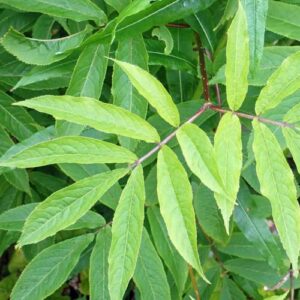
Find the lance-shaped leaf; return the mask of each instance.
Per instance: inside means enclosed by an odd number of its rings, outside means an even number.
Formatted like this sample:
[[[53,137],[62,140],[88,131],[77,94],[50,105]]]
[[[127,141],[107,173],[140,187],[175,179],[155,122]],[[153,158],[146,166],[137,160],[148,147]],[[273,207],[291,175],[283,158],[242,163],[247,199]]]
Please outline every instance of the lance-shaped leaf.
[[[92,300],[105,299],[109,299],[108,282],[108,256],[111,243],[111,227],[105,227],[99,231],[97,237],[96,242],[91,255],[90,262],[89,278],[90,282],[90,299]]]
[[[21,33],[11,28],[2,39],[1,43],[5,49],[7,51],[17,57],[19,60],[28,64],[39,65],[48,65],[61,60],[65,58],[71,54],[72,50],[80,46],[90,29],[87,27],[86,29],[73,35],[66,37],[57,39],[47,40],[40,40],[26,37]]]
[[[102,173],[100,174],[85,178],[73,184],[54,193],[36,207],[27,219],[24,226],[22,234],[19,241],[19,246],[38,242],[75,223],[80,218],[96,203],[103,194],[129,171],[126,169],[115,169],[117,170]]]
[[[167,300],[171,300],[170,289],[164,267],[152,243],[148,233],[144,227],[142,236],[142,240],[137,262],[136,267],[134,274],[133,279],[137,286],[141,294],[142,299],[154,300],[161,299]]]
[[[148,105],[147,101],[141,96],[132,84],[128,77],[117,64],[114,64],[114,68],[112,80],[112,85],[113,103],[118,106],[122,107],[140,116],[144,119],[146,118]],[[118,42],[118,48],[116,52],[116,58],[139,66],[147,71],[148,65],[148,56],[144,41],[142,35],[137,35],[128,39],[123,39]],[[126,138],[120,137],[120,144],[132,150],[137,146],[138,141]]]
[[[248,87],[248,80],[247,80],[249,69],[249,39],[247,25],[247,18],[243,7],[240,3],[238,10],[234,18],[228,31],[228,37],[226,51],[226,61],[227,61],[225,69],[226,83],[226,90],[227,100],[229,107],[233,110],[238,110],[241,106],[244,100],[247,93]]]
[[[193,197],[192,190],[188,177],[184,168],[173,151],[165,145],[158,154],[157,171],[157,190],[161,213],[166,225],[170,239],[179,253],[192,267],[196,269],[200,276],[206,279],[201,266],[197,246],[197,237],[195,217],[192,201]]]
[[[72,96],[80,96],[91,97],[97,99],[100,97],[105,76],[107,67],[107,63],[108,59],[103,56],[108,54],[109,49],[109,45],[105,44],[94,44],[96,45],[91,45],[84,48],[79,57],[70,81],[69,86],[66,93]]]
[[[14,168],[32,168],[51,164],[66,163],[78,163],[82,164],[105,163],[126,163],[133,162],[138,158],[132,152],[120,146],[110,143],[92,138],[75,136],[76,137],[61,137],[34,145],[26,149],[9,158],[8,160],[0,161],[0,166],[4,166]]]
[[[63,1],[59,0],[34,0],[30,1],[14,0],[0,0],[0,4],[7,4],[7,5],[24,11],[41,13],[53,16],[71,19],[79,22],[87,20],[93,20],[100,24],[106,23],[106,17],[103,11],[96,5],[92,1],[88,0],[67,0]]]
[[[34,127],[35,122],[27,111],[22,108],[12,106],[15,102],[13,98],[12,98],[4,92],[0,91],[0,111],[1,125],[6,128],[9,133],[14,136],[19,140],[25,139],[31,136],[36,130],[35,125]]]
[[[269,8],[267,18],[267,29],[272,32],[289,38],[295,40],[300,40],[300,20],[298,17],[300,12],[299,1],[284,1],[286,2],[268,0]],[[284,3],[289,2],[291,3]]]
[[[243,158],[242,153],[241,125],[238,117],[231,113],[227,113],[222,118],[218,126],[215,136],[215,141],[214,145],[215,149],[216,161],[221,179],[222,179],[224,186],[229,197],[223,195],[215,192],[215,197],[217,204],[221,211],[227,233],[229,234],[229,224],[230,218],[233,212],[239,188],[239,184]]]
[[[253,149],[256,161],[256,169],[261,188],[261,193],[270,200],[272,208],[272,215],[282,243],[292,264],[294,269],[298,270],[298,258],[300,247],[300,209],[297,200],[297,196],[293,173],[290,168],[283,154],[280,146],[274,134],[265,125],[253,120],[254,134]]]
[[[284,121],[294,126],[294,128],[284,127],[282,129],[287,145],[292,155],[294,160],[297,167],[298,173],[300,173],[300,104],[298,104],[292,108],[284,117]]]
[[[127,75],[133,85],[142,96],[156,109],[158,113],[164,120],[170,124],[175,127],[179,126],[180,121],[180,117],[177,108],[170,95],[166,90],[162,84],[152,75],[138,66],[130,64],[129,63],[116,60],[114,61]]]
[[[13,300],[21,300],[44,299],[51,295],[53,293],[67,280],[69,275],[78,262],[81,254],[86,247],[91,243],[94,238],[94,234],[85,235],[66,240],[57,244],[51,246],[47,248],[34,257],[32,261],[28,264],[18,280],[12,291],[11,298]]]
[[[112,233],[112,241],[108,259],[109,263],[108,280],[108,286],[111,299],[121,300],[126,290],[128,284],[134,272],[141,242],[144,217],[144,212],[145,194],[143,172],[142,167],[138,166],[133,171],[123,191],[113,218]]]
[[[140,117],[122,108],[87,97],[57,96],[42,96],[23,101],[16,103],[19,105],[34,109],[40,112],[51,114],[51,115],[60,120],[64,120],[91,127],[104,132],[117,134],[143,140],[150,142],[157,142],[160,138],[155,128]]]
[[[99,99],[102,89],[106,73],[108,59],[104,56],[107,56],[110,48],[110,44],[93,44],[84,48],[80,55],[78,59],[75,67],[73,71],[72,75],[66,94],[72,96],[79,96],[90,97],[95,99]],[[57,135],[61,136],[66,135],[71,135],[73,134],[78,135],[84,130],[85,126],[72,123],[65,121],[56,120],[56,129]]]
[[[38,204],[39,203],[30,203],[13,208],[6,211],[0,215],[0,229],[10,231],[22,231],[22,229],[26,220],[31,213]],[[79,219],[72,225],[63,230],[73,230],[85,228],[94,229],[105,225],[105,219],[101,215],[97,213],[92,211],[88,211],[84,216]]]
[[[265,30],[267,13],[268,9],[268,1],[262,0],[242,0],[247,18],[249,36],[250,58],[250,69],[253,74],[258,66],[260,62],[261,58],[263,54],[264,42]]]
[[[256,114],[261,114],[272,108],[276,107],[279,103],[287,97],[292,94],[300,88],[300,76],[299,72],[300,64],[300,52],[298,51],[285,59],[279,67],[270,77],[267,82],[266,86],[262,89],[256,102],[255,108]]]
[[[189,167],[195,175],[199,177],[202,182],[213,191],[218,193],[225,194],[223,185],[218,169],[215,157],[215,151],[207,135],[204,131],[193,124],[185,124],[177,133],[177,138],[179,143],[185,159]]]
[[[171,242],[168,233],[167,229],[158,207],[153,206],[148,208],[147,213],[148,220],[151,228],[152,237],[157,251],[170,271],[172,275],[177,286],[179,292],[182,293],[184,289],[187,277],[188,269],[187,264],[180,255],[176,249]]]

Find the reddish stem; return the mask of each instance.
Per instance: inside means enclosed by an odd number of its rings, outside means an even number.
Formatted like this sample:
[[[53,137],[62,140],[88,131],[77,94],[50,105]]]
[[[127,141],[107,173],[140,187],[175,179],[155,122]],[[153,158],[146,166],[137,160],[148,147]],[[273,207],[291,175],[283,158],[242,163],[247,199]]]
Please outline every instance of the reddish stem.
[[[210,102],[210,96],[209,89],[208,78],[206,70],[205,59],[202,43],[199,34],[195,32],[195,37],[199,59],[200,72],[202,80],[203,89],[204,93],[204,98],[206,102]]]

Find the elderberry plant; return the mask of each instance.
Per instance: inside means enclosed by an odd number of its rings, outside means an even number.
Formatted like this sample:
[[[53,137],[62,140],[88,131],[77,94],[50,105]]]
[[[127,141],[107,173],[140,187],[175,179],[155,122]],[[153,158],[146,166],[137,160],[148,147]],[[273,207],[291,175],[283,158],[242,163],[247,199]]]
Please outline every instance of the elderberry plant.
[[[300,240],[299,176],[300,168],[300,21],[300,0],[158,0],[0,0],[0,263],[0,300],[80,299],[103,300],[139,299],[143,300],[216,299],[297,299]]]

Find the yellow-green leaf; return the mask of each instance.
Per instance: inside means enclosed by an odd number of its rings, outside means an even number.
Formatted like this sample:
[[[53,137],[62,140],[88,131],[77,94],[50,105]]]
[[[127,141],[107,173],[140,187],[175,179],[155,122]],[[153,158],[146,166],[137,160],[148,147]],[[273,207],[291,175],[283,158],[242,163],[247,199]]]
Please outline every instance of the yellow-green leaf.
[[[34,98],[16,103],[19,105],[34,109],[40,112],[47,113],[59,120],[64,120],[91,127],[104,132],[117,134],[137,139],[144,140],[148,142],[156,142],[160,140],[160,138],[155,128],[154,128],[147,122],[140,117],[124,109],[111,104],[105,103],[92,98],[84,97],[62,96],[52,96],[48,95]]]
[[[300,76],[299,72],[300,64],[300,53],[299,51],[286,58],[278,68],[269,78],[265,87],[261,91],[255,105],[255,110],[257,114],[261,114],[275,107],[283,100],[287,97],[292,94],[300,88]]]
[[[137,166],[133,171],[123,191],[113,218],[112,233],[112,240],[108,260],[109,264],[108,275],[108,286],[111,299],[118,300],[122,300],[128,284],[134,273],[142,237],[142,233],[144,217],[145,189],[144,186],[143,170],[141,166]]]
[[[66,163],[78,163],[82,164],[105,163],[129,163],[134,161],[138,158],[132,152],[120,146],[96,139],[85,137],[78,137],[61,137],[44,142],[39,143],[27,148],[6,160],[0,161],[0,166],[4,166],[14,168],[32,168],[51,164]]]
[[[36,243],[46,238],[55,234],[59,231],[64,229],[73,224],[80,218],[87,213],[92,206],[96,203],[103,194],[129,171],[126,169],[117,169],[115,170],[102,173],[89,177],[87,177],[73,184],[54,193],[38,205],[29,216],[26,221],[18,244],[22,246],[27,244]]]
[[[207,135],[204,131],[193,124],[185,124],[177,133],[177,138],[179,143],[185,159],[189,167],[194,174],[199,177],[202,182],[213,191],[219,193],[223,193],[225,194],[223,185],[218,169],[215,157],[215,152],[213,147]]]
[[[133,85],[142,96],[156,109],[158,113],[164,120],[170,124],[175,127],[179,126],[180,121],[180,117],[177,108],[170,95],[164,87],[156,78],[146,71],[139,67],[119,60],[113,60],[126,73],[130,80]]]
[[[248,87],[248,83],[247,76],[248,78],[250,60],[249,55],[249,39],[247,25],[247,18],[243,7],[240,2],[238,10],[234,18],[228,31],[228,37],[226,51],[226,66],[225,70],[226,82],[226,88],[227,100],[229,107],[233,110],[238,110],[241,106],[244,100],[247,93]]]
[[[284,156],[280,146],[275,136],[265,125],[255,120],[253,122],[254,134],[253,149],[256,161],[256,169],[261,189],[261,193],[270,200],[272,208],[272,215],[283,246],[293,266],[294,270],[298,270],[298,258],[300,247],[300,213],[293,173],[290,168]]]
[[[233,212],[239,188],[239,183],[243,159],[242,154],[241,125],[238,117],[231,113],[227,113],[222,118],[218,126],[215,136],[215,150],[216,160],[220,176],[229,197],[219,193],[215,193],[215,197],[217,204],[221,211],[227,233],[229,233],[229,224],[230,218]]]
[[[200,276],[206,279],[201,266],[197,246],[197,235],[195,219],[195,215],[192,202],[193,197],[192,190],[187,174],[184,168],[173,151],[168,146],[164,146],[160,151],[158,155],[157,170],[157,190],[161,213],[166,225],[170,239],[181,256],[192,266],[196,269]]]
[[[41,252],[33,258],[22,273],[13,289],[10,300],[23,300],[44,299],[52,294],[67,280],[69,275],[78,262],[82,251],[91,243],[94,238],[93,233],[72,238],[51,246]]]

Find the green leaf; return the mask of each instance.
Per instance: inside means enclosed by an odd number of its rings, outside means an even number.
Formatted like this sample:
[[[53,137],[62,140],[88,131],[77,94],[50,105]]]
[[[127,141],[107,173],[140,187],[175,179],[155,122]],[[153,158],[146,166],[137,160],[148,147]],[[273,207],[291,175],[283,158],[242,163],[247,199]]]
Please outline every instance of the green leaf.
[[[182,294],[184,289],[187,278],[188,269],[187,264],[180,255],[170,240],[166,226],[161,215],[158,207],[153,206],[148,208],[147,213],[148,220],[150,225],[152,236],[155,246],[159,254],[170,271],[174,279],[179,292]]]
[[[259,65],[256,71],[252,76],[248,76],[248,81],[249,85],[256,86],[262,86],[266,84],[268,79],[272,74],[280,65],[285,58],[294,53],[300,50],[300,47],[296,46],[267,46],[269,47],[264,47],[263,56]],[[210,84],[214,84],[219,83],[225,84],[225,64],[217,72],[216,76],[211,80],[210,79]]]
[[[38,39],[50,39],[52,34],[51,31],[53,26],[55,22],[55,20],[54,18],[49,16],[50,15],[41,15],[36,21],[33,27],[32,32],[32,37]]]
[[[39,203],[30,203],[13,208],[8,210],[1,214],[0,225],[0,229],[10,231],[22,231],[25,222],[28,217],[38,204]],[[100,227],[105,225],[105,221],[103,217],[97,213],[92,211],[88,211],[85,215],[76,221],[76,223],[64,229],[65,230],[73,230],[85,228],[92,229]]]
[[[126,169],[115,169],[117,170],[102,173],[94,176],[85,178],[75,183],[52,194],[35,208],[26,221],[23,230],[21,237],[19,241],[19,246],[36,243],[48,237],[53,235],[59,231],[64,229],[73,224],[89,210],[110,187],[114,184],[129,171]]]
[[[236,224],[240,230],[244,235],[258,250],[271,267],[277,269],[282,270],[286,268],[285,263],[285,258],[284,251],[281,246],[280,243],[270,231],[266,222],[265,218],[259,217],[256,216],[253,211],[253,207],[251,207],[248,200],[252,198],[248,188],[246,184],[242,180],[241,184],[241,188],[238,195],[238,200],[237,205],[235,209],[234,215],[234,219]]]
[[[224,264],[225,269],[233,273],[243,277],[251,281],[252,281],[272,287],[280,281],[281,277],[275,270],[268,266],[265,262],[237,258],[235,259],[227,260]]]
[[[216,38],[215,33],[213,30],[213,26],[212,21],[213,17],[207,10],[205,11],[200,11],[196,14],[189,16],[185,19],[188,24],[192,27],[192,29],[199,33],[201,40],[202,43],[208,48],[211,53],[214,53],[214,51],[216,43]]]
[[[146,118],[147,110],[148,105],[146,100],[139,94],[128,78],[128,77],[117,64],[114,64],[114,69],[112,79],[112,85],[113,103],[118,106],[125,108],[127,110],[140,116],[144,119]],[[137,35],[129,39],[121,39],[118,43],[118,48],[115,55],[116,59],[118,59],[137,65],[146,70],[148,69],[148,57],[143,38],[141,35]],[[137,147],[137,141],[131,139],[119,137],[121,145],[133,150]]]
[[[197,12],[198,10],[206,8],[206,4],[202,1],[184,0],[163,0],[161,1],[157,1],[145,9],[123,20],[117,28],[116,33],[116,38],[131,38],[137,34],[144,32],[150,29],[154,26],[164,25],[168,23],[185,17]],[[112,35],[113,31],[109,31],[104,34],[100,31],[89,38],[86,43],[92,43],[101,41],[106,39],[110,40]],[[137,5],[136,3],[133,4]]]
[[[137,286],[141,294],[141,299],[153,300],[162,299],[167,300],[171,300],[170,289],[164,267],[157,253],[145,228],[144,227],[143,231],[141,244],[137,262],[134,274],[133,279]]]
[[[256,102],[255,109],[256,113],[260,114],[264,113],[270,109],[275,107],[283,100],[290,95],[297,91],[300,87],[300,76],[298,71],[300,66],[300,52],[296,52],[285,59],[276,71],[272,74],[268,80],[267,85],[262,89]]]
[[[90,299],[92,300],[105,299],[109,299],[108,282],[108,256],[111,243],[111,227],[105,227],[99,231],[91,256],[90,261],[89,279],[90,281]]]
[[[29,195],[31,194],[30,190],[29,179],[27,172],[24,170],[11,170],[8,168],[0,167],[0,174],[4,173],[4,176],[7,181],[12,185],[18,189],[25,192]],[[1,142],[0,147],[0,155],[4,154],[8,149],[15,146],[15,145],[10,137],[6,131],[0,126],[0,138]]]
[[[61,119],[83,125],[89,126],[101,131],[118,134],[151,142],[156,142],[160,140],[158,133],[151,125],[136,115],[114,105],[102,102],[92,98],[84,97],[60,96],[42,96],[19,102],[18,101],[17,105],[35,109],[35,110],[53,115],[57,119],[61,120]]]
[[[253,75],[254,74],[259,64],[263,54],[264,42],[265,31],[267,14],[268,8],[268,1],[262,0],[242,0],[245,11],[247,18],[249,38],[250,56],[250,69]]]
[[[120,300],[122,299],[132,275],[133,276],[137,261],[142,237],[142,232],[144,217],[144,212],[145,194],[144,185],[143,170],[141,166],[137,166],[133,171],[123,191],[113,218],[112,233],[112,241],[108,259],[109,263],[108,278],[108,286],[111,299]]]
[[[295,128],[283,127],[282,130],[283,133],[288,147],[292,155],[294,160],[297,167],[298,173],[300,173],[300,134],[299,130],[300,114],[300,104],[297,104],[290,110],[288,112],[284,117],[284,121],[295,126]]]
[[[234,281],[230,279],[226,276],[223,280],[223,284],[221,292],[221,296],[220,300],[233,300],[237,299],[241,300],[245,300],[247,299],[246,297]]]
[[[22,10],[32,12],[36,12],[46,14],[53,16],[71,19],[79,22],[87,20],[94,20],[100,25],[106,23],[106,17],[103,11],[97,6],[89,0],[67,0],[63,2],[60,0],[33,0],[29,2],[20,0],[0,0],[0,4],[6,4],[9,6]]]
[[[126,6],[130,4],[130,0],[106,0],[104,1],[112,7],[119,12],[121,12]]]
[[[236,233],[233,233],[229,241],[226,245],[227,246],[217,246],[218,251],[219,251],[226,254],[236,256],[241,258],[257,260],[257,261],[261,261],[265,260],[265,259],[259,251],[255,244],[250,243],[243,234],[239,232],[234,232]]]
[[[204,131],[193,124],[186,124],[178,131],[176,135],[187,164],[193,173],[208,187],[213,191],[218,193],[225,194],[223,184],[219,174],[217,165],[215,157],[215,152],[213,147],[207,135]]]
[[[110,45],[108,44],[93,44],[95,45],[90,45],[84,48],[80,55],[78,59],[71,78],[66,94],[72,96],[82,96],[89,97],[97,99],[100,97],[106,73],[108,60],[105,56],[107,56],[109,51]],[[56,128],[57,134],[61,136],[66,135],[75,134],[75,131],[78,136],[85,126],[67,122],[68,121],[63,121],[57,120],[56,124]]]
[[[296,271],[298,267],[298,258],[300,247],[300,212],[294,180],[293,174],[283,154],[280,146],[273,133],[265,125],[253,120],[254,134],[253,149],[256,161],[256,169],[261,188],[261,193],[270,200],[272,208],[272,215],[282,243],[292,264]]]
[[[109,45],[105,44],[95,45],[87,46],[81,53],[76,64],[69,86],[66,93],[72,96],[83,96],[98,99],[101,94],[103,84],[105,77],[107,65],[107,58],[104,57],[108,54],[109,49]]]
[[[11,300],[20,300],[43,299],[50,295],[66,281],[70,273],[76,265],[79,260],[81,252],[92,242],[94,235],[92,234],[85,235],[69,239],[49,247],[40,253],[30,262],[22,273],[13,289],[11,296]]]
[[[298,17],[300,13],[300,6],[296,5],[285,3],[279,1],[275,1],[269,0],[269,8],[267,18],[267,29],[273,32],[287,37],[291,39],[300,40],[300,21]]]
[[[57,39],[47,40],[41,40],[29,38],[26,37],[21,33],[11,28],[2,39],[1,43],[5,49],[7,51],[18,58],[19,60],[28,64],[37,65],[48,65],[61,60],[65,58],[71,54],[73,50],[79,47],[90,30],[88,26],[86,29],[73,35],[66,37]]]
[[[19,140],[25,139],[29,137],[36,131],[35,127],[35,123],[31,116],[23,109],[12,106],[15,102],[13,98],[12,98],[4,92],[0,91],[0,111],[1,125],[4,127],[13,135]]]
[[[234,18],[228,31],[228,37],[226,51],[226,59],[227,63],[225,68],[226,84],[226,90],[227,100],[229,107],[233,110],[238,110],[241,106],[244,100],[247,93],[248,87],[248,80],[247,80],[249,69],[249,39],[247,25],[247,18],[243,6],[239,2],[239,7],[237,12]]]
[[[146,71],[135,65],[130,64],[122,61],[114,60],[114,61],[127,75],[133,85],[137,90],[157,111],[160,116],[166,121],[170,124],[175,127],[179,126],[180,120],[179,113],[171,97],[164,87],[156,78]]]
[[[216,202],[222,214],[227,233],[229,234],[229,224],[230,218],[233,212],[239,188],[239,183],[243,160],[241,129],[241,125],[238,117],[231,113],[226,113],[220,120],[215,136],[215,144],[214,142],[216,161],[220,176],[226,189],[228,196],[217,193],[215,193]]]
[[[133,163],[137,158],[134,154],[125,148],[108,142],[86,137],[60,137],[48,141],[36,144],[24,150],[9,158],[8,160],[0,161],[0,166],[4,166],[14,168],[32,168],[51,164],[66,163],[78,163],[82,164],[103,163]]]
[[[174,46],[174,42],[172,36],[170,32],[166,26],[159,26],[161,27],[154,28],[152,32],[152,36],[156,36],[157,38],[165,43],[165,47],[164,52],[167,56],[168,55],[172,52]]]
[[[177,250],[180,254],[192,267],[196,269],[200,276],[206,280],[206,279],[201,266],[197,248],[197,239],[195,217],[192,201],[193,196],[188,177],[184,168],[173,151],[165,145],[160,151],[158,155],[157,170],[157,190],[161,213],[166,225],[170,239]]]
[[[1,214],[0,223],[0,229],[4,230],[13,231],[22,231],[22,228],[26,219],[36,206],[38,204],[34,203],[29,203],[31,204],[27,204],[19,206],[15,208],[10,209]]]
[[[225,228],[223,219],[220,211],[216,203],[213,192],[210,191],[207,187],[202,184],[197,184],[194,182],[192,183],[194,199],[193,203],[198,222],[205,233],[210,237],[217,242],[225,245],[230,237],[227,234]]]
[[[12,91],[22,87],[33,90],[54,89],[68,86],[69,81],[76,62],[75,58],[70,60],[65,60],[54,63],[50,65],[44,66],[35,66],[20,79],[13,88]]]
[[[107,165],[103,164],[89,164],[85,165],[77,164],[61,164],[59,165],[63,172],[73,180],[78,181],[84,178],[88,177],[104,172],[110,171],[110,169]],[[113,210],[115,210],[122,191],[119,183],[115,183],[103,196],[99,201],[107,206]]]

